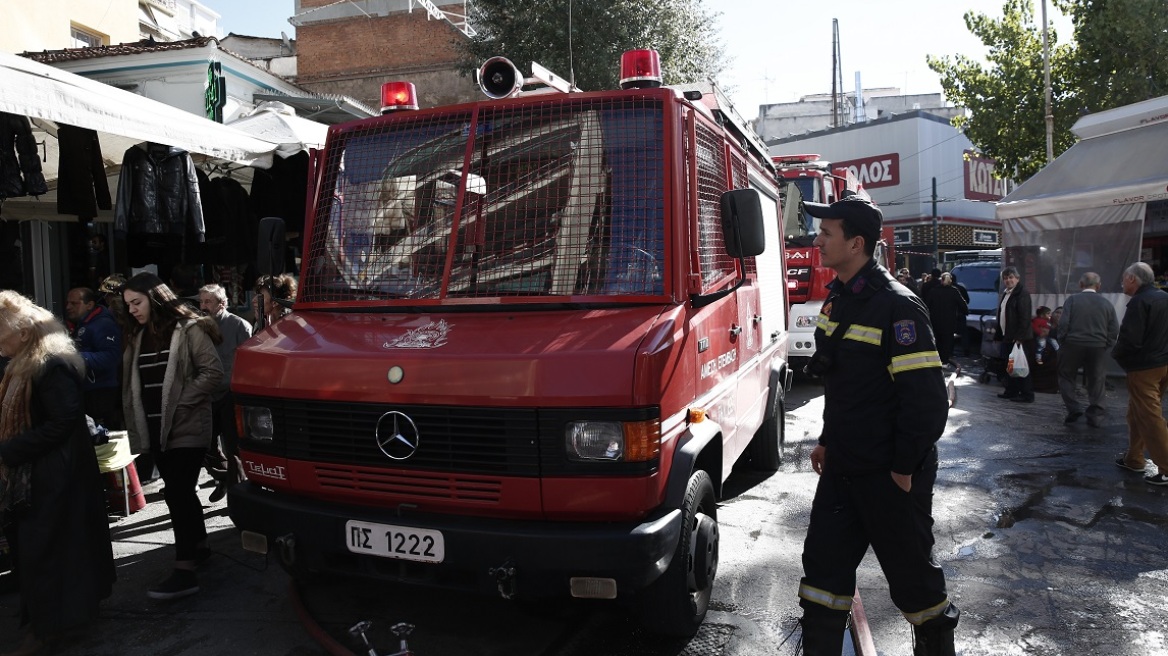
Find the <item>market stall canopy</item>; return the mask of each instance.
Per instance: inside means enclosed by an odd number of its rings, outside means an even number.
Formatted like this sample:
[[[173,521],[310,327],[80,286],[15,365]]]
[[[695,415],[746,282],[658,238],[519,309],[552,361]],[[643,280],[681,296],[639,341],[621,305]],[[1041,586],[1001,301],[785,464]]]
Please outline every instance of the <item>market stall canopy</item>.
[[[306,150],[323,148],[328,130],[328,125],[297,116],[293,108],[283,102],[269,101],[261,104],[251,113],[228,124],[228,126],[246,133],[277,144],[276,155],[286,158]]]
[[[996,204],[996,216],[1001,220],[1005,265],[1017,266],[1034,305],[1058,306],[1079,289],[1078,282],[1084,272],[1096,272],[1103,282],[1102,295],[1108,298],[1122,317],[1128,299],[1119,291],[1123,272],[1128,265],[1144,258],[1142,251],[1148,207],[1168,200],[1168,96],[1081,117],[1071,129],[1081,140]]]
[[[1164,155],[1168,147],[1168,96],[1153,99],[1079,118],[1072,129],[1081,140],[1005,197],[995,208],[998,219],[1027,217],[1066,211],[1168,199],[1168,158]]]
[[[270,167],[277,144],[139,95],[9,53],[0,52],[0,111],[85,128],[135,141],[146,141],[164,144],[249,166]]]

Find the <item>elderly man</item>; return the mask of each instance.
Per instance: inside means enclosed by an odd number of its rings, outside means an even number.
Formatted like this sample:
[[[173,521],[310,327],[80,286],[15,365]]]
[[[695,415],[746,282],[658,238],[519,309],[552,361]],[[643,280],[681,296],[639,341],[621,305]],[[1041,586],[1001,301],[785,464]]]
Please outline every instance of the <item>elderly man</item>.
[[[99,424],[111,430],[123,429],[121,406],[121,387],[119,378],[122,350],[122,332],[117,322],[109,310],[97,304],[97,296],[93,289],[82,287],[68,290],[65,307],[67,329],[86,365],[86,376],[83,382],[83,392],[86,414]]]
[[[1088,402],[1086,409],[1087,423],[1093,427],[1099,427],[1104,410],[1101,404],[1105,385],[1107,353],[1116,343],[1120,325],[1111,301],[1097,293],[1101,285],[1100,277],[1095,271],[1082,274],[1079,284],[1082,291],[1066,299],[1057,328],[1056,339],[1060,346],[1058,365],[1058,387],[1067,412],[1063,423],[1072,424],[1084,415],[1084,408],[1075,395],[1075,377],[1081,366],[1085,373]]]
[[[1115,461],[1118,466],[1129,471],[1143,473],[1146,467],[1145,448],[1158,468],[1158,473],[1145,476],[1146,483],[1159,486],[1168,486],[1168,431],[1162,411],[1163,397],[1168,387],[1168,292],[1155,288],[1153,271],[1147,263],[1139,262],[1126,268],[1122,282],[1124,293],[1130,297],[1112,355],[1126,373],[1129,398],[1127,417],[1129,432],[1129,446],[1126,454]]]
[[[233,396],[230,391],[230,381],[236,348],[251,336],[251,327],[248,322],[227,310],[227,299],[225,291],[219,284],[208,284],[198,290],[199,305],[202,311],[216,319],[223,341],[216,347],[223,367],[224,375],[220,387],[212,394],[213,420],[213,433],[222,444],[222,457],[217,442],[212,443],[211,450],[217,460],[226,459],[226,478],[220,481],[208,499],[212,502],[217,502],[225,496],[227,484],[243,481],[242,468],[238,456],[238,437],[235,425]]]

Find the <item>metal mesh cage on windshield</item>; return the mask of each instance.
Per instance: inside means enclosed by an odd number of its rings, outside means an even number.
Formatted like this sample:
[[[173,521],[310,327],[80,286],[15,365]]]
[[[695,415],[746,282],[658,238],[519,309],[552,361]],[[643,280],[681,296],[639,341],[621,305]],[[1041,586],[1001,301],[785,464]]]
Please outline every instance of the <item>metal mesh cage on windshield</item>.
[[[371,121],[340,134],[322,165],[324,171],[302,278],[303,303],[407,299],[413,302],[502,297],[655,296],[665,294],[664,129],[662,101],[650,98],[559,99],[529,103],[505,103],[459,114],[429,113]]]

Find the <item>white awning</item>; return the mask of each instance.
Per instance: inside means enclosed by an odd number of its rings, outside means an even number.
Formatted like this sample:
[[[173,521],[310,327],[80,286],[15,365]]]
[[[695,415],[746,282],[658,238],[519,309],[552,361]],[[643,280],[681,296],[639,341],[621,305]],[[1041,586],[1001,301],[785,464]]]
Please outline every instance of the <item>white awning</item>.
[[[140,141],[160,143],[220,159],[263,168],[270,167],[277,144],[249,135],[230,127],[130,92],[12,54],[0,52],[0,111],[61,123]]]
[[[322,123],[299,117],[289,105],[281,102],[269,101],[261,104],[251,113],[228,124],[228,126],[279,145],[276,152],[279,156],[286,158],[308,149],[323,149],[329,126]]]
[[[1066,151],[1003,199],[995,208],[998,219],[1014,219],[1084,209],[1168,199],[1168,111],[1168,96],[1156,100],[1163,108],[1158,115],[1135,122],[1136,126],[1083,139]],[[1080,123],[1090,119],[1096,123],[1104,112],[1081,119]]]

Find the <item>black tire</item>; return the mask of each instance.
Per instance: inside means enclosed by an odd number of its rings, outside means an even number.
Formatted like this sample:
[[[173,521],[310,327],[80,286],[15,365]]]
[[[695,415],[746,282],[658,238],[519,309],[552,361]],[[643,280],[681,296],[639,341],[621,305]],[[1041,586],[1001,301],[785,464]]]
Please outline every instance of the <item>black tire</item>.
[[[713,485],[707,472],[699,470],[690,476],[682,509],[683,519],[682,533],[675,553],[668,569],[661,577],[642,592],[639,599],[640,614],[642,625],[651,632],[667,636],[692,637],[705,619],[711,596],[718,563],[719,543],[716,502]]]
[[[783,459],[785,443],[785,404],[780,392],[776,390],[771,406],[763,423],[753,437],[748,447],[751,468],[761,471],[773,472],[778,469]]]

